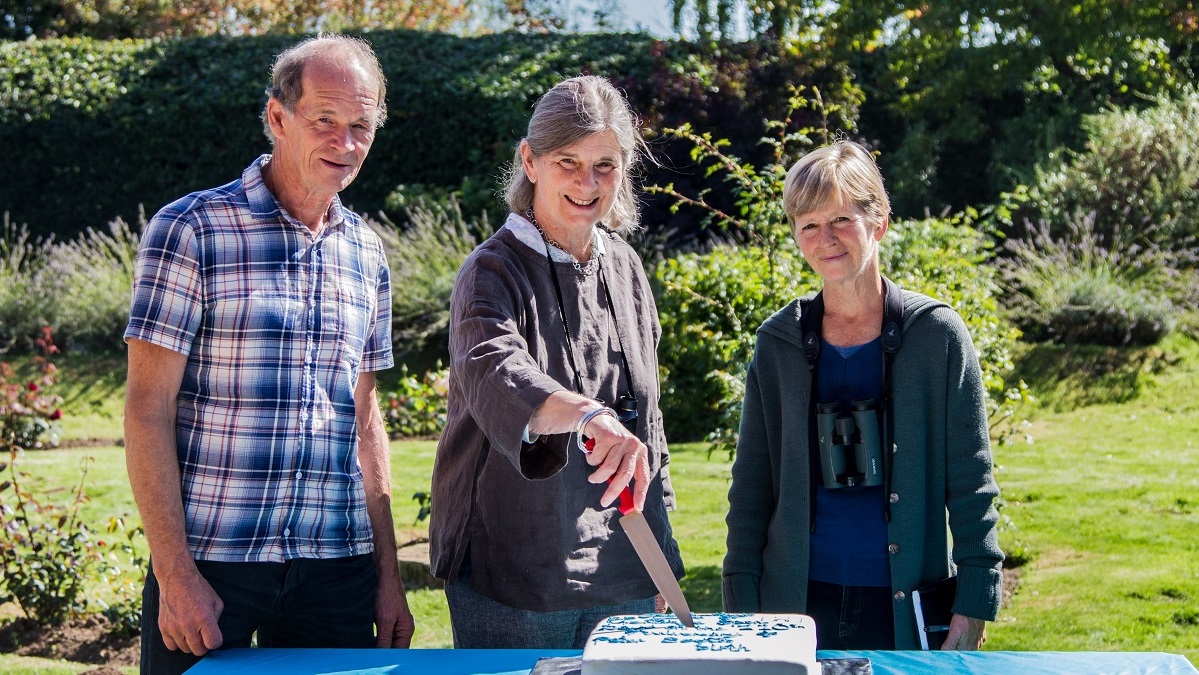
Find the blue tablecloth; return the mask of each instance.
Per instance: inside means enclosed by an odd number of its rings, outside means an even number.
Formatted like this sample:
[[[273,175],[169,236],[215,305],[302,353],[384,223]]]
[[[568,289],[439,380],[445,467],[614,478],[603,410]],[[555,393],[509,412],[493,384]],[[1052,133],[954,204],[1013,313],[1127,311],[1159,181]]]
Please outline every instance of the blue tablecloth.
[[[578,651],[416,649],[412,650],[260,649],[232,649],[214,652],[188,671],[188,675],[367,675],[398,674],[429,675],[527,675],[540,657],[580,655]],[[1199,675],[1194,666],[1183,656],[1156,652],[948,652],[818,651],[820,659],[859,657],[870,658],[874,675],[962,674],[976,675]]]

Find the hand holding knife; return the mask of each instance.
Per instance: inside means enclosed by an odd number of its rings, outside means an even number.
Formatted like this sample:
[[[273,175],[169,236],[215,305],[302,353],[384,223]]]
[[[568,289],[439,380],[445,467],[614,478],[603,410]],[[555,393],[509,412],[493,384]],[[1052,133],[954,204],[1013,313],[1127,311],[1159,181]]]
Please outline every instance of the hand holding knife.
[[[648,485],[648,474],[644,480],[640,476],[634,481],[641,506],[636,505],[637,500],[630,489],[626,478],[622,487],[614,483],[615,474],[608,476],[609,488],[601,500],[601,504],[606,505],[613,501],[609,494],[614,488],[619,488],[620,510],[621,514],[620,523],[655,585],[679,620],[687,627],[693,627],[694,623],[684,595],[663,553],[642,512]],[[592,437],[585,442],[584,451],[590,454],[595,447],[595,441]],[[598,469],[592,476],[599,474]]]

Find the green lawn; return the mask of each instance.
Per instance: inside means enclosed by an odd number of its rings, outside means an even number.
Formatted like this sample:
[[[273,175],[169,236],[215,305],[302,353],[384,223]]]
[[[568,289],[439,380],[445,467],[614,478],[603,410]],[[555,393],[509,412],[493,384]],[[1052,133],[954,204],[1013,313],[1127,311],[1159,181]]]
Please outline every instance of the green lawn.
[[[1020,584],[1012,602],[989,629],[988,650],[1114,650],[1175,652],[1199,664],[1199,435],[1199,403],[1192,393],[1199,376],[1199,343],[1176,336],[1156,350],[1066,350],[1040,346],[1023,355],[1022,371],[1041,403],[1025,411],[1032,421],[1033,445],[1015,444],[996,449],[998,476],[1005,501],[1001,512],[1012,521],[1000,535],[1005,550],[1023,553],[1030,562],[1018,569]],[[671,469],[681,506],[671,517],[689,572],[682,585],[695,611],[718,611],[729,464],[722,455],[709,456],[701,445],[674,445]],[[73,484],[84,457],[90,457],[87,516],[96,523],[133,510],[124,475],[123,454],[118,446],[28,452],[20,462],[47,487]],[[435,445],[432,441],[399,441],[392,444],[396,525],[401,542],[424,535],[425,524],[415,522],[419,506],[411,495],[428,489]],[[408,593],[418,624],[415,647],[448,647],[451,642],[444,596],[439,590],[417,589]],[[119,430],[119,385],[75,387],[75,400],[85,405],[74,429]],[[77,673],[86,669],[59,663],[0,657],[0,673]]]

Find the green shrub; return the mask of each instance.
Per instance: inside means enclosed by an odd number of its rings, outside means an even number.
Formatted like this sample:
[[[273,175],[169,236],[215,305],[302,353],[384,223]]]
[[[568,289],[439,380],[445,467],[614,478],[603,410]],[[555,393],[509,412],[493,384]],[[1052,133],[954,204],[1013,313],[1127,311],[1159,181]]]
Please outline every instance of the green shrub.
[[[484,238],[489,226],[484,223],[466,221],[455,198],[451,196],[443,203],[431,202],[422,197],[406,207],[407,226],[402,229],[384,217],[381,221],[367,220],[383,241],[391,274],[393,323],[392,336],[396,351],[400,358],[418,356],[432,352],[437,357],[444,357],[447,347],[449,324],[449,303],[458,269],[469,254]]]
[[[131,292],[140,237],[119,217],[108,225],[108,234],[87,228],[81,236],[71,241],[57,244],[49,249],[45,263],[34,277],[35,292],[46,300],[46,314],[66,346],[81,350],[123,350],[123,332],[128,322]],[[139,223],[139,232],[145,223],[144,216]]]
[[[771,253],[759,246],[723,245],[703,254],[686,254],[662,261],[653,272],[662,331],[659,355],[662,378],[661,404],[668,438],[673,442],[707,439],[715,450],[730,452],[735,446],[746,367],[752,355],[756,330],[764,320],[791,299],[810,292],[816,277],[805,269],[795,247],[781,248]]]
[[[86,609],[86,580],[100,559],[100,554],[87,526],[80,518],[80,509],[87,500],[83,487],[87,469],[84,463],[79,484],[71,490],[71,500],[66,506],[40,500],[21,484],[28,474],[17,470],[18,449],[9,449],[9,460],[0,467],[8,470],[7,479],[0,483],[0,517],[3,527],[0,533],[0,568],[4,573],[2,599],[14,601],[26,616],[44,625],[58,625]]]
[[[139,544],[139,540],[144,540],[145,534],[143,525],[129,526],[124,518],[114,517],[109,520],[107,531],[114,539],[111,544],[98,542],[107,552],[100,564],[100,575],[107,581],[116,598],[111,601],[97,600],[103,615],[109,620],[112,633],[122,637],[134,637],[140,634],[141,623],[142,595],[149,563],[148,557],[140,552],[145,550],[145,546]]]
[[[46,445],[57,445],[57,420],[61,418],[61,397],[48,391],[56,384],[56,368],[48,359],[59,351],[53,342],[50,329],[44,326],[41,334],[35,341],[38,352],[32,359],[37,372],[36,377],[23,382],[16,379],[15,371],[7,362],[0,362],[0,453],[42,448]]]
[[[45,310],[46,297],[33,291],[32,278],[43,265],[47,256],[48,241],[31,241],[27,226],[13,224],[5,212],[0,230],[0,354],[14,348],[26,348],[41,327],[47,325]]]
[[[119,216],[132,223],[141,204],[150,212],[189,191],[221,185],[238,175],[257,153],[270,151],[258,119],[273,57],[298,37],[271,35],[150,40],[38,40],[0,43],[0,148],[21,160],[0,164],[0,210],[8,210],[35,234],[55,232],[67,240],[88,226],[97,227]],[[446,34],[397,30],[368,33],[389,81],[389,119],[379,132],[363,172],[343,195],[345,203],[361,213],[376,214],[399,185],[449,189],[494,185],[496,173],[510,162],[535,100],[561,78],[586,73],[609,75],[650,129],[693,123],[698,130],[722,129],[745,156],[756,153],[757,121],[782,117],[789,84],[819,85],[829,99],[846,102],[851,117],[860,97],[846,68],[828,63],[818,50],[802,53],[766,43],[703,45],[636,34],[495,34],[469,38]],[[664,166],[647,166],[650,182],[700,186],[704,179],[686,172],[686,147],[667,142],[654,147]],[[646,202],[648,223],[686,227],[685,219],[671,224],[665,201]],[[463,189],[464,205],[475,211]]]
[[[400,377],[395,390],[388,392],[386,400],[382,405],[385,424],[391,438],[405,438],[439,436],[445,425],[447,412],[448,370],[441,367],[439,362],[437,369],[427,372],[421,379],[409,374],[406,363],[401,365]]]
[[[24,384],[12,381],[12,370],[0,362],[0,457],[7,456],[7,461],[0,461],[0,569],[0,602],[14,601],[27,617],[43,624],[57,625],[83,610],[86,572],[100,558],[86,526],[80,518],[80,509],[87,500],[82,488],[88,464],[82,466],[80,484],[73,490],[71,502],[64,506],[40,500],[23,485],[29,474],[17,469],[18,459],[27,449],[39,447],[46,438],[50,423],[62,416],[57,406],[62,400],[48,391],[55,383],[54,366],[47,358],[57,352],[47,332],[39,341],[42,353],[35,357],[41,376]]]
[[[1014,231],[1026,222],[1047,224],[1054,239],[1070,235],[1070,224],[1090,216],[1089,235],[1096,237],[1100,246],[1128,254],[1140,249],[1163,249],[1169,251],[1194,251],[1199,239],[1199,89],[1193,85],[1184,88],[1176,98],[1159,97],[1153,106],[1143,110],[1114,110],[1085,118],[1083,127],[1088,139],[1080,152],[1062,152],[1038,168],[1031,184],[1005,195],[997,219]]]
[[[1179,254],[1151,244],[1143,248],[1119,238],[1126,230],[1115,230],[1115,242],[1094,231],[1094,216],[1069,222],[1066,234],[1056,235],[1047,223],[1029,229],[1024,238],[1006,241],[1006,255],[996,263],[1007,291],[1007,304],[1015,321],[1034,339],[1050,339],[1067,344],[1154,345],[1174,328],[1177,308],[1171,297],[1190,298],[1194,274],[1177,272]]]
[[[978,352],[984,385],[992,403],[1005,400],[1009,394],[1005,378],[1013,369],[1013,350],[1021,333],[1003,312],[998,301],[1001,288],[997,271],[987,263],[991,259],[993,244],[991,237],[974,226],[975,213],[967,212],[949,217],[898,221],[892,223],[880,246],[880,260],[883,273],[903,288],[922,293],[947,303],[964,319]]]
[[[494,182],[473,176],[465,176],[457,187],[422,184],[400,184],[386,198],[383,209],[389,218],[404,226],[411,222],[411,212],[416,209],[446,213],[456,211],[478,217],[481,222],[489,222],[498,227],[502,223],[507,211],[502,200],[497,194],[498,187]]]

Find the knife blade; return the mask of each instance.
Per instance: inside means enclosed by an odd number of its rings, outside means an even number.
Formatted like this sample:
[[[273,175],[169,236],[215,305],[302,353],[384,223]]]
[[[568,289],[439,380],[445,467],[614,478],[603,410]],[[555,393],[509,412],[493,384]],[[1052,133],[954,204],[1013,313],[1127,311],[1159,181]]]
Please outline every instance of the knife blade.
[[[688,627],[694,627],[693,619],[684,595],[659,545],[642,513],[634,510],[622,515],[619,522],[631,541],[634,548],[658,590],[681,623]]]
[[[635,509],[631,489],[626,485],[619,497],[619,509],[622,515],[619,521],[654,584],[681,623],[690,628],[694,628],[694,622],[685,597],[675,576],[643,514]],[[594,446],[594,439],[588,439],[584,444],[589,452]]]

